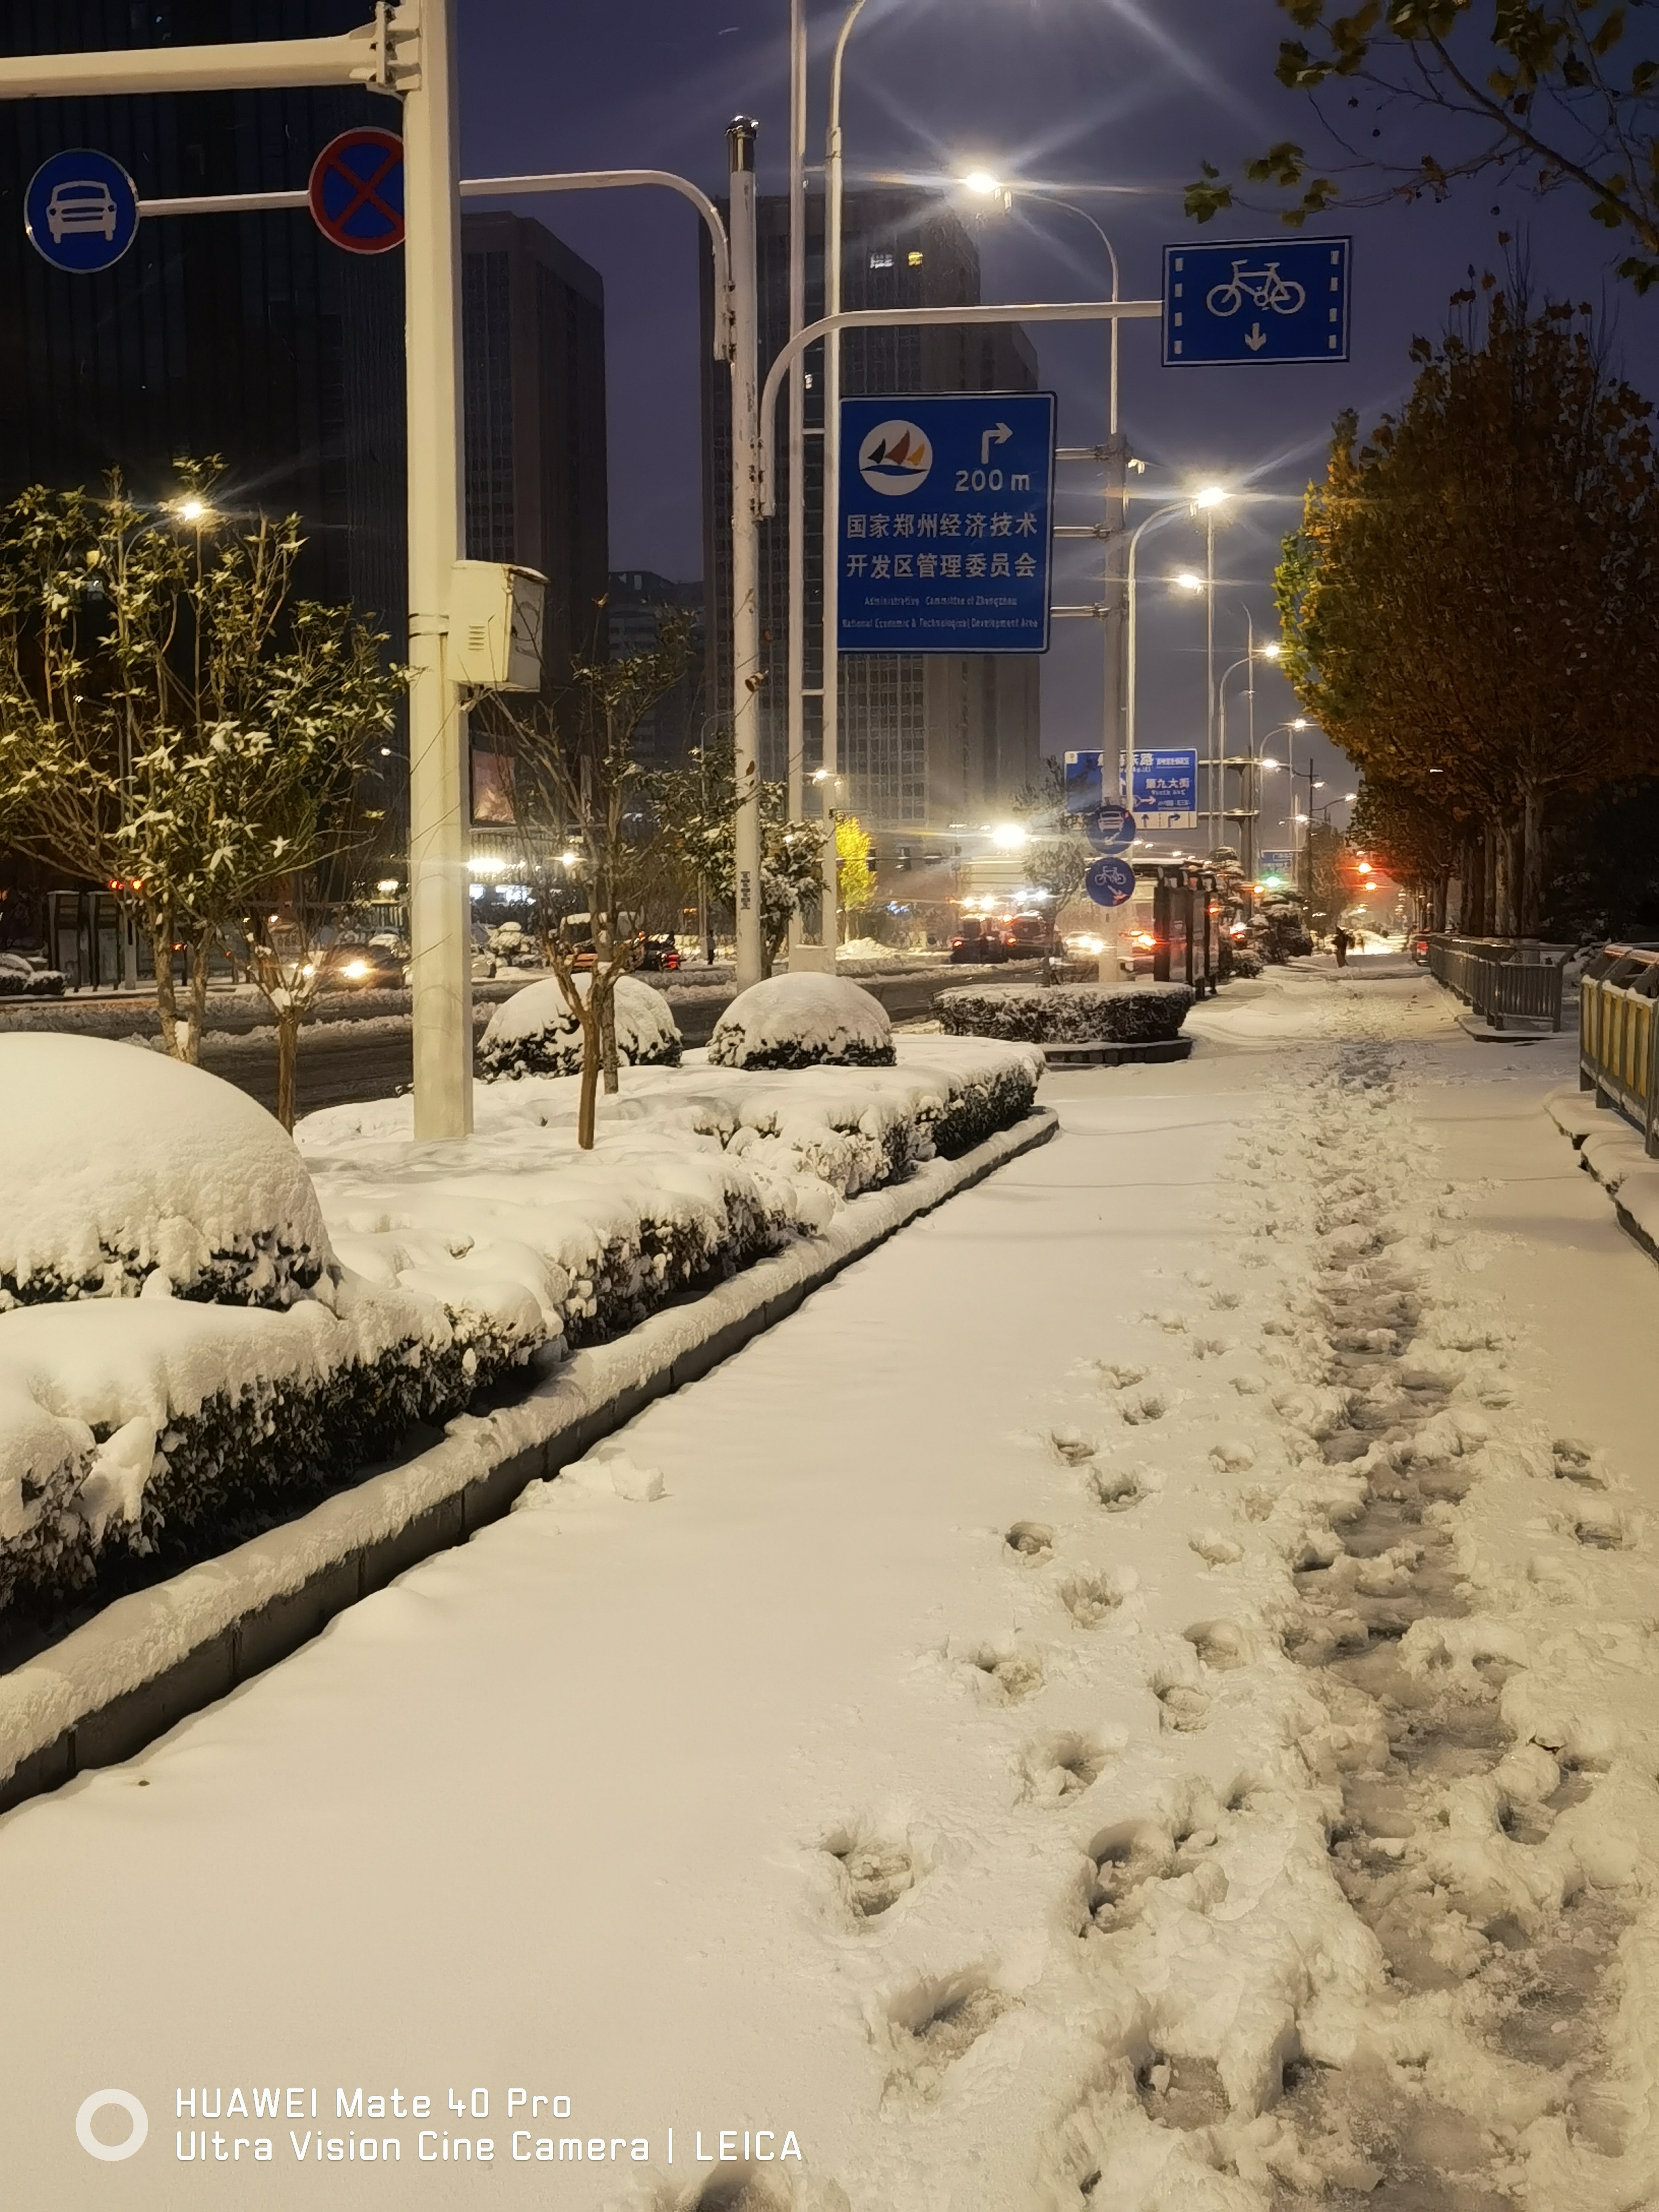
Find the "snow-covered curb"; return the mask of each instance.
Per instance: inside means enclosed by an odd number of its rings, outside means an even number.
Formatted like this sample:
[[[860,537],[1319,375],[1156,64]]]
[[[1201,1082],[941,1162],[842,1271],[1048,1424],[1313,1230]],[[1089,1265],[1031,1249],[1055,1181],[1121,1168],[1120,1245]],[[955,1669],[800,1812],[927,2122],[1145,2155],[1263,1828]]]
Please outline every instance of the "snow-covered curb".
[[[1553,1121],[1573,1143],[1587,1171],[1607,1191],[1621,1227],[1655,1259],[1659,1261],[1659,1160],[1648,1158],[1642,1136],[1614,1110],[1597,1106],[1595,1093],[1574,1087],[1551,1093],[1544,1103]]]
[[[929,1161],[903,1183],[849,1200],[823,1233],[759,1261],[696,1300],[659,1312],[621,1340],[574,1354],[515,1405],[450,1422],[443,1442],[223,1556],[116,1602],[40,1656],[0,1678],[0,1809],[65,1782],[86,1767],[112,1764],[315,1636],[336,1613],[505,1512],[529,1481],[553,1475],[655,1399],[694,1380],[796,1308],[815,1289],[914,1219],[1055,1135],[1059,1121],[1041,1109],[957,1159]]]

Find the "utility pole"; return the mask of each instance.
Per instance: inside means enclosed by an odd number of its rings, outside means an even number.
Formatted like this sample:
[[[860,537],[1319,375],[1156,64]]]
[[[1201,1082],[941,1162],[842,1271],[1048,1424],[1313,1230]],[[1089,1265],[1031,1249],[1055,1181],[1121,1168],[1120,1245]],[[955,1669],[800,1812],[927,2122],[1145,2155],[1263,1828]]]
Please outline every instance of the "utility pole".
[[[1220,795],[1217,786],[1221,772],[1216,762],[1215,598],[1215,513],[1212,507],[1206,510],[1206,780],[1210,824],[1210,849],[1219,842]]]
[[[763,678],[758,599],[759,530],[757,427],[757,307],[756,146],[758,125],[750,118],[738,116],[727,129],[730,163],[730,240],[733,290],[734,356],[732,389],[732,717],[737,809],[735,824],[736,983],[741,992],[761,981],[763,960],[762,860],[758,744],[759,695]]]
[[[468,715],[450,667],[447,632],[453,571],[464,547],[458,153],[454,34],[449,0],[423,0],[420,76],[404,95],[406,350],[410,614],[410,883],[415,1134],[417,1139],[459,1140],[472,1127],[471,930],[467,844]]]
[[[805,362],[798,361],[790,376],[788,430],[787,711],[787,811],[792,822],[804,818],[805,805]],[[805,0],[790,0],[789,240],[788,289],[789,334],[792,337],[805,325],[806,307],[808,71]],[[804,969],[802,925],[799,913],[791,922],[790,971]]]

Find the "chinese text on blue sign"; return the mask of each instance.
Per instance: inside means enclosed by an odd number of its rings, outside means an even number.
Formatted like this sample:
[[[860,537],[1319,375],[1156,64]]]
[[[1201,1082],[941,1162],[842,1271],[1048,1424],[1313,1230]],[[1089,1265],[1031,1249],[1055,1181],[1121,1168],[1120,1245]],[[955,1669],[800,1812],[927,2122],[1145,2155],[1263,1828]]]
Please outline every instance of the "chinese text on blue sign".
[[[1142,827],[1147,829],[1180,829],[1195,826],[1197,808],[1197,749],[1136,750],[1132,763],[1132,808]]]
[[[1163,358],[1166,366],[1348,361],[1352,240],[1346,238],[1269,241],[1166,247]]]
[[[1055,403],[1051,394],[854,398],[842,403],[837,641],[842,653],[1041,653],[1048,649]]]

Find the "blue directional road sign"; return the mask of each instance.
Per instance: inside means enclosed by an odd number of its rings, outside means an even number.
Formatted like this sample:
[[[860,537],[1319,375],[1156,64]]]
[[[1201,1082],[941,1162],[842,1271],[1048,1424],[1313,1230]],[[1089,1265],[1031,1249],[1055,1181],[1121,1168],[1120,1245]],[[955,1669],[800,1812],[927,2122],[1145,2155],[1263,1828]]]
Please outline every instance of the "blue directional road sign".
[[[41,257],[55,268],[71,273],[94,273],[112,267],[131,247],[139,226],[137,187],[121,165],[100,151],[75,149],[55,155],[36,171],[25,194],[25,226],[28,236]]]
[[[1135,815],[1144,828],[1169,830],[1191,828],[1197,823],[1197,750],[1190,749],[1136,750],[1132,760],[1132,803]]]
[[[852,398],[842,403],[837,637],[841,652],[879,653],[1042,653],[1048,647],[1055,401],[1053,395],[975,394]]]
[[[1279,364],[1348,361],[1352,240],[1346,238],[1286,240],[1169,246],[1165,248],[1164,365]]]
[[[1121,858],[1109,857],[1095,861],[1085,877],[1085,888],[1092,902],[1102,908],[1115,908],[1127,903],[1133,896],[1136,886],[1135,872],[1132,865]]]

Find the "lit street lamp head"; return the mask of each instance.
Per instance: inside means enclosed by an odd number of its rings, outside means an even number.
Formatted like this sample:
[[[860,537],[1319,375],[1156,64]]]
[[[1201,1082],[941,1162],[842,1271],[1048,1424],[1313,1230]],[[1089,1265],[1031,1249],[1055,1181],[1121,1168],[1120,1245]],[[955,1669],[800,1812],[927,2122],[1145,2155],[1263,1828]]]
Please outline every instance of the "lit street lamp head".
[[[1176,587],[1189,593],[1201,592],[1205,588],[1204,578],[1191,571],[1182,571],[1173,580]]]
[[[1224,488],[1212,485],[1200,489],[1194,496],[1193,506],[1200,512],[1212,511],[1224,505],[1231,495]]]
[[[962,180],[965,188],[977,197],[988,198],[996,195],[1003,189],[998,179],[985,170],[977,169],[967,173]]]

